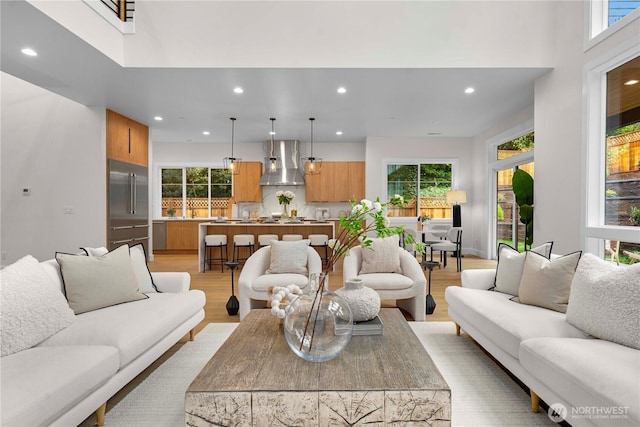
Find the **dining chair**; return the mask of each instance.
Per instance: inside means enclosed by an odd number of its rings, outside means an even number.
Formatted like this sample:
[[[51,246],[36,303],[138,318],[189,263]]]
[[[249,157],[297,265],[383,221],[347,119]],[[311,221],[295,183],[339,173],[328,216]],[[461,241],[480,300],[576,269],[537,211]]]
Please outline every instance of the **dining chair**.
[[[462,227],[452,227],[447,234],[447,239],[431,245],[431,261],[433,261],[433,253],[437,251],[440,252],[440,256],[444,266],[446,269],[447,261],[447,257],[446,259],[447,252],[454,252],[457,260],[457,272],[461,272],[461,253],[462,231]]]

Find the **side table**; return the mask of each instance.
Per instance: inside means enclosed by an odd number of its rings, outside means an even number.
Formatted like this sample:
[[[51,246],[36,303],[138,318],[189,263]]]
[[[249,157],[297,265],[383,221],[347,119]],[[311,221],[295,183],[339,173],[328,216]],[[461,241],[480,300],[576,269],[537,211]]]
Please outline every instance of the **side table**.
[[[223,263],[231,270],[231,296],[228,301],[226,305],[226,310],[227,308],[228,315],[232,316],[237,314],[239,309],[239,301],[235,295],[234,288],[234,272],[235,268],[239,265],[239,262],[233,261],[228,261]]]
[[[424,260],[421,264],[424,270],[429,269],[428,278],[428,293],[426,297],[426,315],[433,314],[436,307],[435,301],[431,293],[431,272],[436,266],[440,266],[439,262],[434,261]]]

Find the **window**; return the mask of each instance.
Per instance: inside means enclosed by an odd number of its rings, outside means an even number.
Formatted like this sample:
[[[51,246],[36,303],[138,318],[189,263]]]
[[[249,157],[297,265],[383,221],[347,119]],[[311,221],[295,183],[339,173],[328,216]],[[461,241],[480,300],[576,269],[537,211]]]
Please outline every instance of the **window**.
[[[624,17],[632,12],[640,6],[640,1],[636,0],[608,0],[608,26],[610,27]]]
[[[587,133],[584,142],[587,164],[582,178],[586,183],[584,224],[585,250],[606,257],[610,252],[608,242],[619,242],[620,262],[631,262],[640,252],[640,150],[640,126],[640,83],[633,82],[640,79],[640,45],[633,43],[625,50],[606,54],[585,66],[585,102],[587,106],[584,110]],[[625,257],[625,252],[632,255]]]
[[[585,22],[586,29],[585,34],[590,38],[586,43],[586,49],[603,40],[614,32],[624,27],[640,15],[640,0],[590,0]]]
[[[396,194],[403,196],[407,202],[404,208],[390,207],[388,211],[388,217],[415,217],[426,215],[433,219],[451,217],[451,207],[446,201],[446,193],[453,189],[453,163],[449,162],[438,163],[432,162],[428,163],[410,164],[387,163],[387,196],[389,200]]]
[[[184,168],[162,168],[160,173],[161,177],[161,216],[174,216],[196,218],[206,218],[218,216],[226,216],[232,192],[231,174],[227,169],[221,168],[197,167],[186,167]]]

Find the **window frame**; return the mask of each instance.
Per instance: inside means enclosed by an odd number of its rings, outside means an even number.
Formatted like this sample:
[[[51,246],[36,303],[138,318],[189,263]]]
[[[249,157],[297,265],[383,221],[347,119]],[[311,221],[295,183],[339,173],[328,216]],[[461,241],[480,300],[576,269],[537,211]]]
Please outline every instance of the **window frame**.
[[[487,168],[489,176],[487,180],[486,195],[486,200],[490,201],[486,207],[486,214],[490,221],[486,251],[488,258],[493,259],[497,258],[497,246],[496,242],[497,228],[497,173],[501,170],[511,168],[525,163],[535,162],[535,145],[533,150],[512,156],[505,159],[497,159],[498,146],[534,131],[534,118],[528,120],[504,131],[486,140],[487,154]]]
[[[387,195],[388,187],[388,165],[418,165],[418,172],[419,172],[419,165],[424,164],[451,164],[451,181],[452,189],[459,189],[459,158],[384,158],[382,162],[382,187],[381,194]],[[390,219],[393,223],[406,222],[415,222],[417,217],[412,216],[410,217],[390,217]],[[451,223],[453,218],[445,218],[443,219],[432,219],[431,223]],[[418,181],[420,177],[419,173],[418,174]]]
[[[153,200],[152,215],[154,219],[167,219],[167,216],[162,216],[162,169],[182,169],[183,203],[183,210],[180,216],[176,211],[176,217],[183,218],[188,217],[184,210],[186,203],[187,196],[186,191],[186,169],[191,168],[224,169],[224,165],[221,163],[178,162],[180,163],[168,162],[156,163],[153,167],[155,180],[153,186]],[[207,185],[209,199],[211,199],[211,174],[209,174]],[[232,174],[232,180],[231,187],[233,196],[234,179]],[[209,214],[207,218],[211,218],[211,203],[209,203]]]
[[[640,243],[640,227],[605,225],[605,179],[606,157],[606,103],[607,91],[606,84],[607,72],[635,58],[640,56],[640,47],[635,40],[630,39],[583,66],[583,107],[582,160],[583,168],[581,174],[582,179],[581,190],[582,197],[581,222],[581,234],[582,246],[585,251],[604,257],[604,250],[601,240],[615,240],[633,243]]]

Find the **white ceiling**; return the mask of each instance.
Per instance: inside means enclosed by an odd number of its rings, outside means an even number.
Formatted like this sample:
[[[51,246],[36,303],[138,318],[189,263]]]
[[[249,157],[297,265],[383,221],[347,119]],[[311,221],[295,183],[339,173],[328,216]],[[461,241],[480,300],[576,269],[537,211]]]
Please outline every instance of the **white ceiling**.
[[[432,135],[455,137],[472,137],[533,103],[534,80],[546,72],[549,68],[384,68],[315,68],[205,68],[123,68],[79,38],[25,2],[3,1],[1,5],[1,70],[88,106],[108,108],[151,126],[154,142],[229,142],[231,130],[229,117],[237,117],[235,143],[258,142],[269,139],[270,117],[275,117],[277,138],[309,140],[309,117],[315,117],[314,142],[364,141],[367,136],[422,137]],[[19,51],[28,45],[38,51],[38,57],[27,57]],[[469,85],[477,90],[471,96],[463,93]],[[245,92],[240,95],[233,92],[234,86],[241,86]],[[335,92],[340,85],[348,90],[344,95]],[[152,119],[158,115],[164,118],[161,123]],[[211,133],[207,137],[201,133],[206,130]]]

